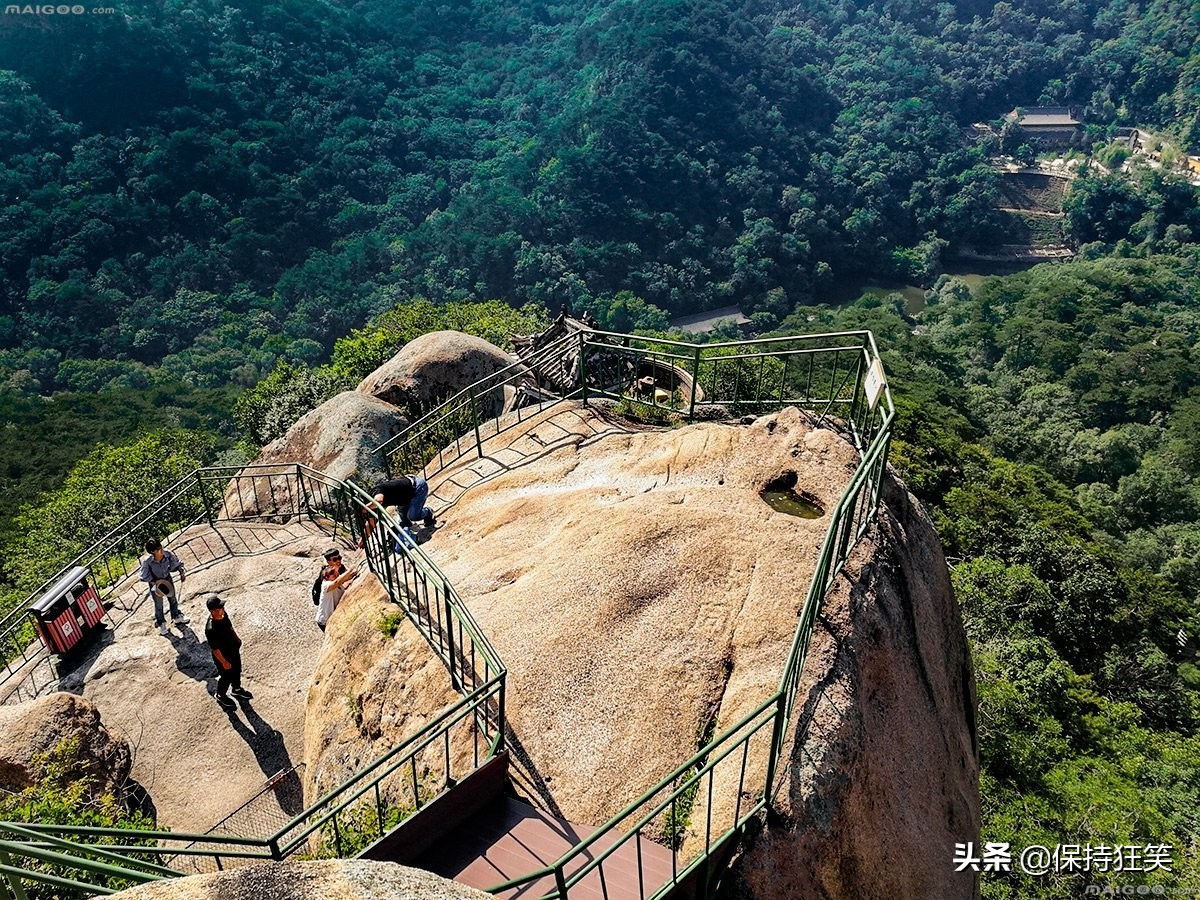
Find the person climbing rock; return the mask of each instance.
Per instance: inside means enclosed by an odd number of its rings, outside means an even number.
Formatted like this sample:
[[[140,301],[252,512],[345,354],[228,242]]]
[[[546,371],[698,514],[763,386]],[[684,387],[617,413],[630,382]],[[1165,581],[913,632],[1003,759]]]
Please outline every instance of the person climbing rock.
[[[412,474],[376,484],[370,491],[377,503],[386,510],[394,506],[401,525],[405,528],[410,528],[415,520],[421,519],[427,528],[436,527],[436,519],[432,510],[425,505],[428,495],[428,485],[424,478],[416,474]],[[368,516],[364,537],[358,542],[360,550],[373,525],[373,520]]]
[[[321,589],[316,619],[316,623],[321,630],[324,631],[329,618],[336,608],[345,592],[346,587],[357,574],[354,570],[348,570],[341,563],[340,555],[332,558],[323,571]]]
[[[214,595],[205,602],[211,616],[205,627],[205,637],[218,670],[218,679],[215,692],[215,699],[226,711],[236,709],[236,704],[229,694],[240,699],[250,699],[253,695],[241,686],[242,664],[240,651],[242,644],[225,609],[224,600]]]
[[[148,585],[149,593],[154,605],[155,623],[161,634],[167,634],[169,630],[165,622],[163,607],[163,598],[168,601],[173,623],[177,625],[189,624],[190,619],[182,613],[178,605],[178,599],[171,573],[178,572],[181,584],[187,579],[183,564],[173,552],[164,549],[160,541],[152,538],[145,541],[144,548],[149,555],[141,561],[140,580]]]

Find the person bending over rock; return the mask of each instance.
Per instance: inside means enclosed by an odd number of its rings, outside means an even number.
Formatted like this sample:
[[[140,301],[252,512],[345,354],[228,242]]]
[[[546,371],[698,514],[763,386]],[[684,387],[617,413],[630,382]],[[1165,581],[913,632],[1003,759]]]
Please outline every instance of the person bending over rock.
[[[206,604],[211,616],[205,627],[205,636],[218,670],[218,679],[214,698],[226,710],[236,709],[236,703],[227,693],[231,686],[233,698],[250,699],[253,695],[241,685],[242,665],[240,651],[242,644],[224,607],[224,601],[215,595],[207,600]]]
[[[187,579],[183,564],[173,552],[164,549],[160,541],[156,539],[148,539],[143,546],[149,556],[141,561],[140,580],[147,583],[150,595],[154,605],[155,623],[161,634],[167,634],[169,630],[164,618],[163,599],[167,599],[174,624],[181,625],[189,623],[190,619],[181,612],[172,576],[172,572],[178,572],[181,584]]]
[[[347,584],[357,575],[355,571],[346,569],[341,563],[340,554],[329,559],[329,563],[323,571],[321,589],[316,619],[316,623],[321,630],[324,631],[329,618],[336,608],[345,592]]]
[[[376,484],[370,491],[376,502],[385,509],[395,507],[402,527],[411,527],[414,520],[421,519],[426,527],[433,528],[436,524],[436,519],[431,509],[425,505],[428,495],[428,485],[424,478],[416,474],[412,474]],[[361,549],[366,535],[370,534],[374,522],[368,517],[364,538],[358,543]]]

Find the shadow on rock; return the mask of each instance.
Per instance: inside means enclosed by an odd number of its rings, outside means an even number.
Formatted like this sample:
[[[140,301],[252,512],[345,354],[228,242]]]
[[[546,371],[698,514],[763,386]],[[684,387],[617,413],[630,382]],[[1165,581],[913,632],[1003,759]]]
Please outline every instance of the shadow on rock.
[[[58,690],[81,695],[90,671],[97,662],[102,652],[115,642],[115,633],[113,628],[105,623],[91,636],[86,639],[86,647],[58,660]]]
[[[239,702],[246,719],[245,724],[235,710],[226,711],[232,728],[250,747],[263,774],[269,782],[276,776],[281,775],[280,780],[271,785],[283,811],[291,816],[303,811],[303,795],[301,782],[284,742],[283,735],[260,716],[247,699]]]
[[[195,632],[186,625],[179,626],[180,636],[170,633],[165,636],[177,653],[175,663],[178,670],[189,677],[202,682],[206,682],[213,677],[214,666],[211,654],[206,643],[202,642]]]

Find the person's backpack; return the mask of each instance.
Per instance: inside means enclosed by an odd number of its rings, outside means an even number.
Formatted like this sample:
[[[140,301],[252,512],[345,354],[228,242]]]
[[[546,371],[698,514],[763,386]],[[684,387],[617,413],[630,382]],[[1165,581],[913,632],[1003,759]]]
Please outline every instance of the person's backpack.
[[[314,605],[319,605],[321,596],[323,576],[324,569],[318,574],[318,575],[312,586],[312,598]]]

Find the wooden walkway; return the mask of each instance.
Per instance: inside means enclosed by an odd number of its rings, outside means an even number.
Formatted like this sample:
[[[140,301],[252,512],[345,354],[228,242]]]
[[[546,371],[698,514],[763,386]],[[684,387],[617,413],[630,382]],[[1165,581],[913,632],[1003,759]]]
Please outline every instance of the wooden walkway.
[[[483,889],[529,873],[552,863],[597,829],[561,820],[512,797],[499,797],[481,812],[444,837],[420,863],[422,868],[467,885]],[[673,851],[641,837],[627,842],[569,891],[572,899],[647,898],[672,878]],[[533,883],[501,893],[496,897],[532,900],[555,890],[554,877],[548,876]],[[610,833],[602,838],[565,871],[568,878],[623,837],[618,833]],[[603,870],[603,885],[599,869]]]
[[[508,777],[509,759],[505,752],[488,761],[361,853],[360,858],[388,861],[423,869],[481,890],[531,874],[555,862],[597,830],[549,814],[515,797]],[[570,900],[644,900],[672,881],[678,861],[672,850],[644,838],[628,840],[570,889]],[[534,900],[556,890],[553,876],[549,876],[495,895],[508,900]],[[624,837],[615,830],[604,836],[565,868],[568,879]],[[680,896],[694,896],[685,890]]]

